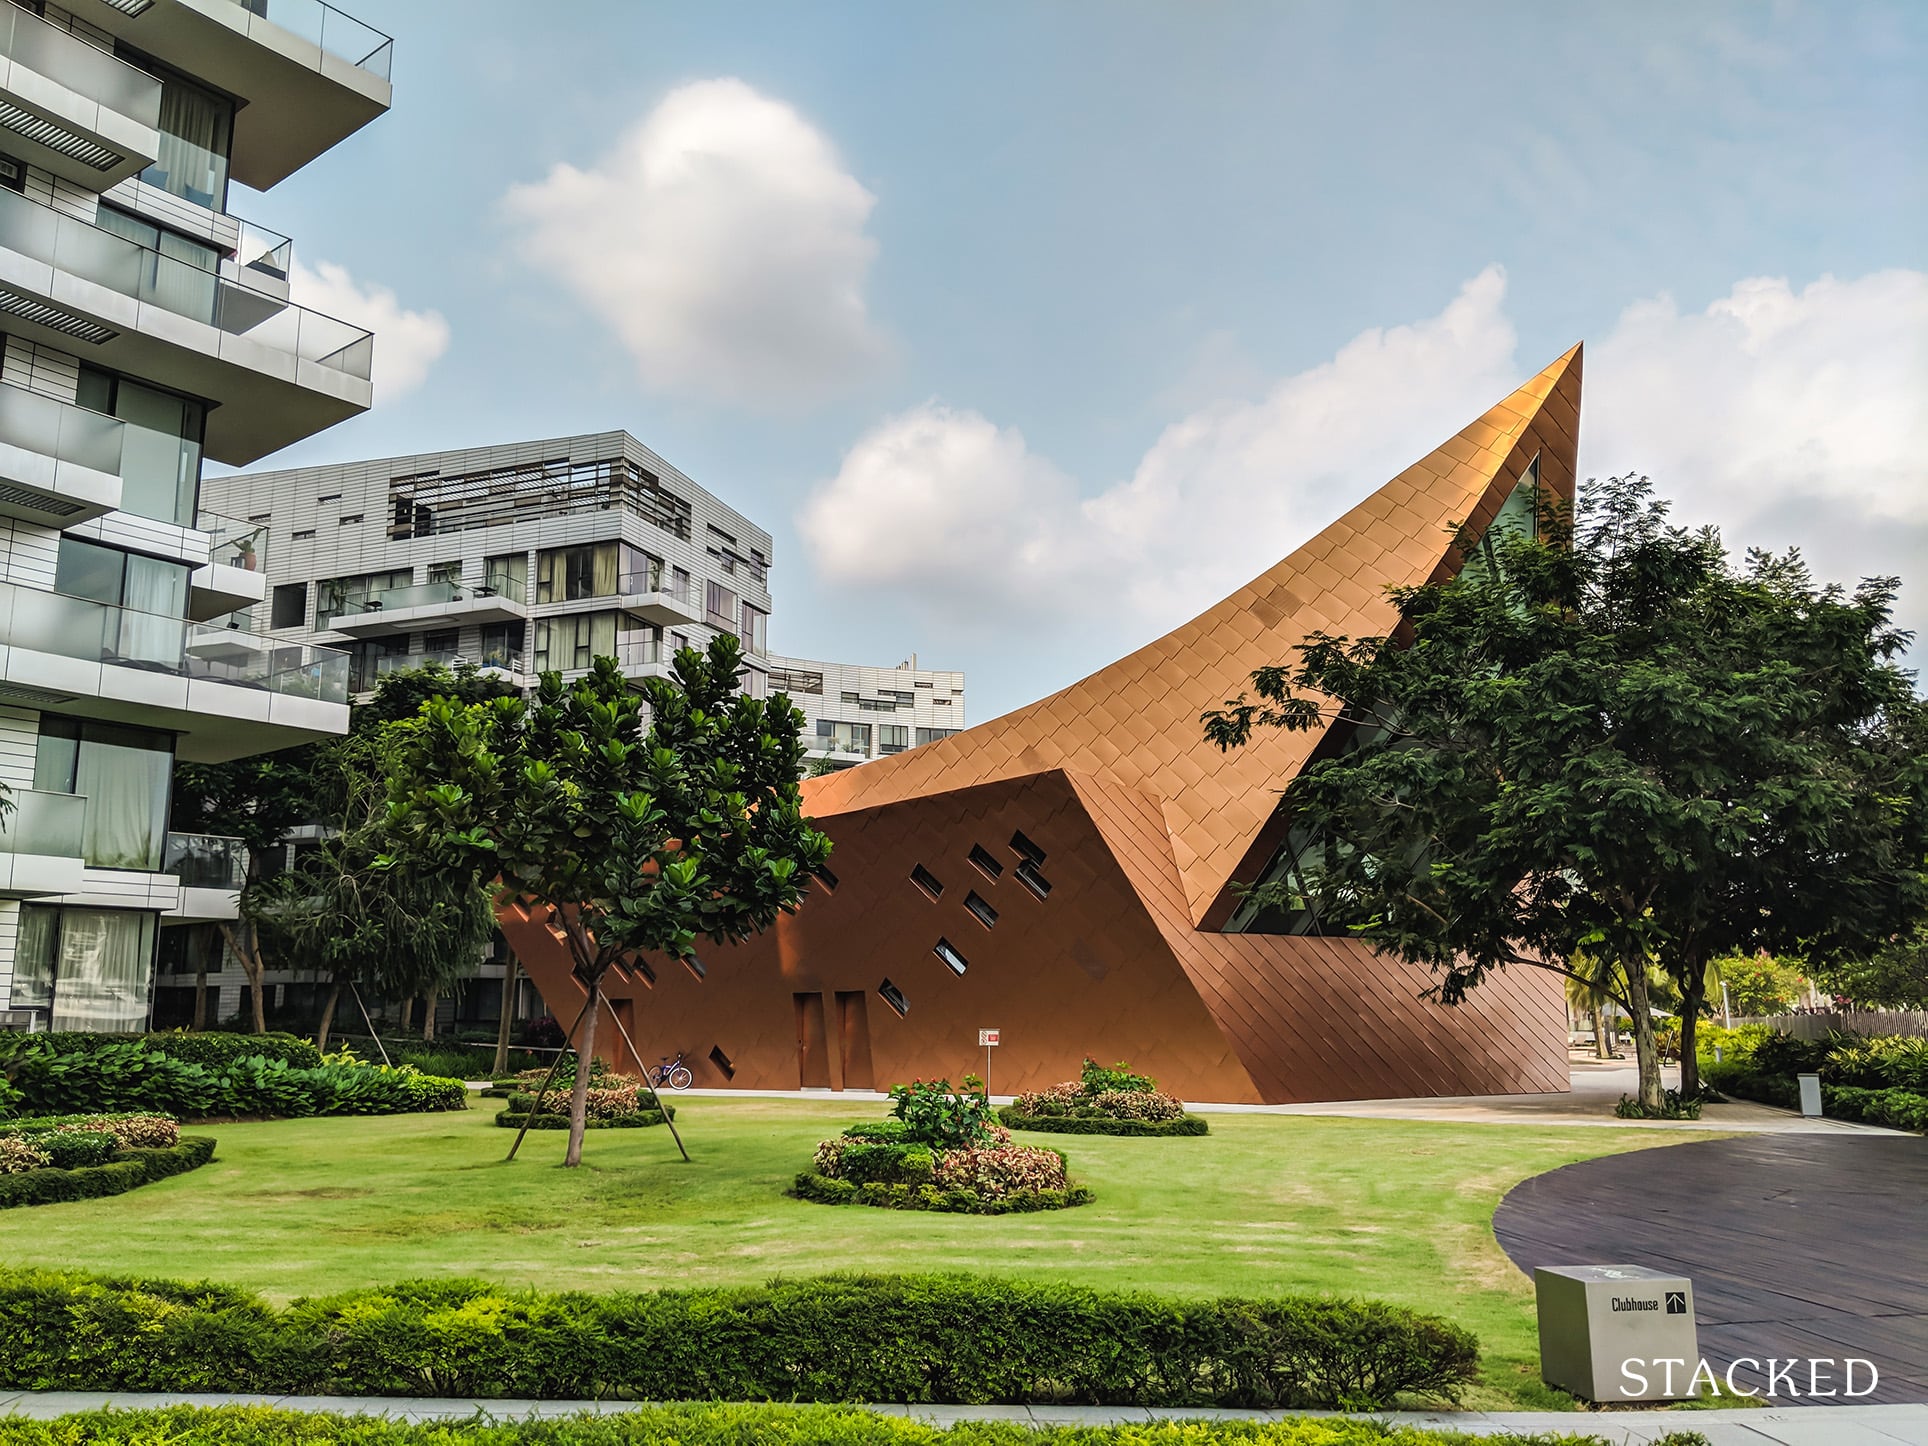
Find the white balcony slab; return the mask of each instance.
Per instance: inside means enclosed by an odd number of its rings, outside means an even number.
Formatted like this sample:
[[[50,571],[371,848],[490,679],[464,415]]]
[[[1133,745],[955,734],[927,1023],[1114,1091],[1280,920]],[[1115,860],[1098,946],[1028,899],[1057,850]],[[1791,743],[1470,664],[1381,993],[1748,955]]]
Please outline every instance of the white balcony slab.
[[[206,621],[262,602],[266,595],[266,575],[259,571],[219,562],[211,562],[191,572],[188,616],[195,621]]]

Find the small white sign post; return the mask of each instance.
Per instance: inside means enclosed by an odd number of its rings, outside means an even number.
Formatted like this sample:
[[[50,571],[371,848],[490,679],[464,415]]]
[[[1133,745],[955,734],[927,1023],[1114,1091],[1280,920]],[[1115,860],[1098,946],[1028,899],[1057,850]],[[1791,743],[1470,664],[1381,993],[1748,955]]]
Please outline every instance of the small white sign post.
[[[991,1050],[1001,1044],[999,1029],[979,1029],[978,1034],[978,1043],[986,1052],[986,1065],[984,1075],[986,1099],[990,1096],[991,1064]]]

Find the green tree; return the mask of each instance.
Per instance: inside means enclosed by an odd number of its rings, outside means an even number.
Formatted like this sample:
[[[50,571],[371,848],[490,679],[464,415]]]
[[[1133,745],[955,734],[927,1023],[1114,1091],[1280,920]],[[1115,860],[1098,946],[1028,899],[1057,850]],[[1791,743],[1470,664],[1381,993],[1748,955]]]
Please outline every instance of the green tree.
[[[1782,1013],[1792,1008],[1801,995],[1803,977],[1800,969],[1767,955],[1732,957],[1717,961],[1719,980],[1726,988],[1726,996],[1731,1012],[1748,1017]]]
[[[1644,477],[1587,484],[1579,520],[1540,497],[1534,526],[1457,539],[1459,555],[1476,559],[1452,578],[1395,592],[1403,623],[1393,638],[1309,637],[1293,662],[1254,673],[1255,702],[1242,695],[1203,717],[1209,738],[1232,748],[1261,726],[1338,729],[1329,746],[1283,792],[1302,848],[1284,877],[1260,882],[1260,900],[1303,901],[1319,930],[1362,933],[1384,951],[1433,968],[1440,1000],[1455,1004],[1498,968],[1527,965],[1571,976],[1576,951],[1618,967],[1639,1056],[1642,1103],[1662,1104],[1648,961],[1658,964],[1680,993],[1683,1090],[1698,1089],[1693,1037],[1712,960],[1762,950],[1840,959],[1913,925],[1928,909],[1921,864],[1928,846],[1928,774],[1922,704],[1894,659],[1907,638],[1892,625],[1893,579],[1866,580],[1851,593],[1815,584],[1796,554],[1731,559],[1716,532],[1675,527]]]
[[[264,952],[289,967],[314,971],[330,979],[330,987],[317,1028],[317,1041],[325,1049],[343,988],[365,989],[387,998],[437,995],[450,990],[471,971],[495,930],[490,888],[476,880],[408,867],[406,857],[395,867],[376,868],[387,849],[386,781],[398,749],[395,734],[410,725],[394,724],[360,730],[329,754],[339,776],[341,812],[327,822],[330,835],[289,869],[247,890],[242,910],[263,939]]]
[[[1887,941],[1866,955],[1840,959],[1814,969],[1815,982],[1826,992],[1845,998],[1860,1007],[1908,1010],[1928,1009],[1928,928],[1922,928]]]
[[[427,697],[448,696],[468,703],[517,694],[515,687],[466,663],[451,669],[435,662],[382,676],[370,698],[351,709],[349,735],[217,764],[177,764],[174,775],[170,827],[181,832],[214,834],[240,838],[248,857],[241,918],[220,924],[222,936],[250,982],[253,1030],[266,1032],[264,976],[269,957],[251,900],[259,895],[263,909],[277,906],[271,885],[278,849],[297,826],[339,821],[349,809],[350,796],[366,764],[359,739],[389,723],[414,716]],[[197,967],[193,1029],[206,1028],[206,972],[204,959]]]
[[[544,673],[534,696],[465,707],[439,698],[425,704],[391,780],[389,828],[396,844],[386,860],[500,883],[507,893],[546,908],[567,946],[586,999],[572,1042],[585,1061],[593,1054],[603,980],[617,963],[653,978],[650,954],[693,961],[698,939],[731,942],[773,925],[779,911],[797,907],[831,845],[801,814],[802,715],[780,695],[765,702],[736,693],[743,658],[736,638],[725,633],[704,652],[682,649],[672,663],[673,680],[647,679],[638,694],[610,657],[597,658],[588,674],[566,686],[558,672]],[[580,1163],[590,1071],[576,1070],[566,1165]]]

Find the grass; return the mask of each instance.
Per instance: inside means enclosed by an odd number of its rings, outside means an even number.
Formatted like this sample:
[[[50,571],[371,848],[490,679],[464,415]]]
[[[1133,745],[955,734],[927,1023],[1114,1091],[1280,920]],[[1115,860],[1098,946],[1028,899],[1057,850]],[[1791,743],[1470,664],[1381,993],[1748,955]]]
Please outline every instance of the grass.
[[[494,1101],[459,1114],[216,1124],[217,1158],[203,1169],[110,1199],[0,1212],[0,1262],[114,1274],[208,1279],[250,1287],[277,1301],[415,1277],[471,1276],[546,1289],[606,1290],[756,1281],[837,1270],[971,1270],[1181,1295],[1322,1292],[1382,1298],[1446,1315],[1478,1333],[1486,1365],[1469,1406],[1543,1408],[1571,1404],[1539,1383],[1532,1289],[1491,1235],[1493,1208],[1515,1182],[1569,1162],[1696,1137],[1643,1131],[1253,1115],[1214,1115],[1211,1135],[1197,1139],[1065,1138],[1074,1174],[1095,1188],[1096,1203],[1062,1213],[981,1217],[815,1206],[782,1194],[819,1139],[877,1109],[835,1102],[699,1098],[679,1100],[678,1120],[696,1161],[682,1164],[666,1129],[594,1131],[581,1170],[560,1169],[563,1134],[531,1135],[513,1165],[502,1160],[513,1133],[493,1126]]]

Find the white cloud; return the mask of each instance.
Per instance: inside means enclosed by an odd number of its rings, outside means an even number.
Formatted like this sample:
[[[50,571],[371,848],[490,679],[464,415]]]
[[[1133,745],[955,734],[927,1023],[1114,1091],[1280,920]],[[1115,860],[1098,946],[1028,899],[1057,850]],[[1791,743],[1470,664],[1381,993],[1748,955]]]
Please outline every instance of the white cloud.
[[[834,585],[891,591],[942,616],[1024,611],[1044,616],[1102,612],[1178,622],[1264,570],[1372,489],[1476,416],[1513,385],[1514,332],[1502,312],[1504,273],[1491,267],[1471,280],[1439,315],[1413,325],[1363,332],[1326,363],[1273,384],[1259,400],[1204,406],[1167,428],[1127,479],[1086,498],[1052,462],[1028,451],[1021,436],[974,413],[930,404],[888,419],[860,438],[798,516],[799,528],[819,572]]]
[[[895,605],[927,612],[930,627],[1021,612],[1041,621],[1106,618],[1118,643],[1143,642],[1242,585],[1397,472],[1475,418],[1524,379],[1504,304],[1505,274],[1489,267],[1436,316],[1407,326],[1363,332],[1321,365],[1272,383],[1260,399],[1201,406],[1167,428],[1126,479],[1089,493],[1017,433],[973,412],[930,403],[884,421],[860,438],[799,513],[798,527],[818,573],[832,585],[884,595]],[[1928,273],[1889,270],[1846,282],[1825,277],[1796,292],[1783,279],[1749,278],[1700,312],[1684,314],[1666,297],[1634,303],[1585,357],[1581,476],[1638,470],[1652,476],[1683,521],[1719,523],[1733,547],[1803,545],[1823,578],[1903,575],[1902,622],[1928,628],[1928,403]]]
[[[374,332],[373,381],[376,402],[390,401],[420,385],[450,343],[450,328],[440,312],[407,310],[392,290],[378,285],[358,283],[343,266],[322,260],[313,269],[296,260],[289,275],[290,299],[299,305]]]
[[[1928,281],[1928,273],[1891,269],[1844,282],[1826,275],[1796,293],[1785,278],[1748,278],[1699,313],[1683,314],[1668,296],[1628,306],[1611,333],[1588,353],[1582,459],[1594,473],[1642,470],[1701,519],[1734,524],[1799,497],[1825,501],[1857,515],[1928,521]]]
[[[671,92],[597,165],[587,170],[560,163],[542,181],[511,188],[504,206],[521,228],[520,249],[614,328],[648,387],[774,409],[819,400],[870,374],[890,349],[868,312],[863,286],[878,243],[863,230],[876,198],[845,170],[829,140],[791,106],[763,95],[736,78],[692,82]]]

